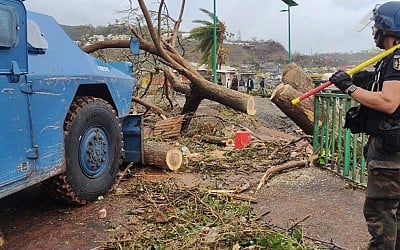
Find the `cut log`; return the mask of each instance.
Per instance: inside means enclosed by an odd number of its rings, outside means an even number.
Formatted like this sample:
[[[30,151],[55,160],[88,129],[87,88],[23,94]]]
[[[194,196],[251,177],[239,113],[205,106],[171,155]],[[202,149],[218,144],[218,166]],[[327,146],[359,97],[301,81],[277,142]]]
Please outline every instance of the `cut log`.
[[[159,167],[163,169],[175,171],[181,167],[183,160],[182,152],[178,149],[167,144],[167,143],[162,142],[144,141],[143,153],[144,163],[148,165]]]
[[[155,136],[157,136],[163,139],[172,139],[176,138],[180,136],[181,128],[183,120],[184,115],[178,115],[180,116],[171,117],[164,120],[159,120],[161,121],[156,122],[153,134]]]
[[[313,103],[310,99],[306,99],[296,105],[292,105],[291,100],[298,97],[302,94],[291,86],[287,84],[279,84],[275,89],[272,94],[270,98],[273,103],[294,122],[308,135],[312,135],[313,133],[314,108]]]
[[[283,70],[282,78],[282,82],[291,86],[298,91],[302,93],[304,93],[314,88],[314,84],[312,78],[301,69],[298,65],[294,63],[289,63]]]

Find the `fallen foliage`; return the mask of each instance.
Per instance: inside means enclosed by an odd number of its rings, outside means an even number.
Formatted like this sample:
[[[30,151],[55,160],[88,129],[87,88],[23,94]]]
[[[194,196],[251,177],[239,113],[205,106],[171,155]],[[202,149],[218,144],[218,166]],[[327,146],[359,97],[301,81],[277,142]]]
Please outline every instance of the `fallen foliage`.
[[[342,249],[331,242],[322,242],[303,235],[302,224],[307,218],[291,222],[288,228],[280,228],[260,221],[263,215],[255,216],[251,204],[256,201],[256,186],[245,180],[231,181],[225,178],[230,175],[248,176],[255,172],[262,173],[273,167],[290,162],[304,162],[308,160],[309,137],[305,136],[292,141],[264,140],[256,135],[255,129],[258,125],[256,120],[227,108],[217,105],[218,114],[193,115],[189,129],[177,140],[173,142],[175,146],[181,148],[185,161],[184,165],[179,171],[196,174],[203,177],[199,181],[188,186],[177,181],[167,171],[163,177],[137,174],[141,170],[127,169],[121,182],[125,182],[124,188],[119,190],[117,197],[128,197],[132,199],[132,206],[124,212],[118,223],[110,221],[108,228],[112,234],[104,243],[105,249],[334,249]],[[240,151],[231,145],[209,143],[201,138],[204,134],[232,139],[234,132],[239,130],[249,130],[253,136],[251,144]]]
[[[141,207],[133,207],[124,214],[130,223],[119,228],[114,235],[104,244],[107,249],[199,249],[209,248],[214,249],[231,249],[235,247],[247,247],[252,246],[258,249],[310,249],[305,246],[301,226],[295,226],[288,231],[274,229],[270,226],[260,224],[253,213],[249,202],[239,200],[229,197],[210,195],[203,187],[183,188],[170,180],[161,183],[147,182],[139,182],[129,190],[125,190],[121,195],[128,196],[141,200]],[[116,230],[115,225],[109,228]]]

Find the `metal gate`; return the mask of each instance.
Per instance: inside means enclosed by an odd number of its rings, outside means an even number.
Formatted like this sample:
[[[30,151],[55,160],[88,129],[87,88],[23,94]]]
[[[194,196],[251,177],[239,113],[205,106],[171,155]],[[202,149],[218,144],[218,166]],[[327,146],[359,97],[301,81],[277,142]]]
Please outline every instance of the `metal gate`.
[[[314,123],[313,146],[313,152],[319,154],[319,164],[328,168],[345,178],[352,180],[358,184],[366,186],[366,163],[363,154],[363,147],[366,142],[366,134],[351,134],[349,129],[343,129],[346,111],[351,107],[358,105],[351,97],[345,94],[333,93],[328,90],[315,95],[314,100]]]

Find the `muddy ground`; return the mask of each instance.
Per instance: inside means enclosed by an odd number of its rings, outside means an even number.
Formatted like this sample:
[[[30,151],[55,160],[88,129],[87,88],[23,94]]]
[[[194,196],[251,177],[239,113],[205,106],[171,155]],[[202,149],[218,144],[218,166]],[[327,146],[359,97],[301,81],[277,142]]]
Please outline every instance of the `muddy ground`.
[[[298,221],[304,229],[305,237],[315,240],[329,243],[327,249],[357,249],[367,244],[368,234],[362,214],[362,208],[364,197],[364,190],[353,185],[330,171],[315,166],[293,170],[272,176],[256,194],[255,190],[265,171],[255,160],[250,170],[237,168],[231,171],[223,171],[206,178],[203,172],[193,171],[189,168],[182,168],[176,173],[166,172],[155,168],[143,167],[135,168],[130,179],[120,183],[120,191],[142,181],[152,181],[156,186],[158,182],[167,180],[186,188],[192,188],[204,182],[210,187],[214,186],[220,189],[236,188],[244,183],[249,183],[250,187],[245,194],[257,198],[257,202],[251,204],[261,223],[266,223],[286,229]],[[52,199],[39,185],[0,200],[0,225],[7,244],[1,249],[102,249],[112,235],[131,220],[147,220],[143,217],[142,198],[136,191],[123,195],[114,192],[97,201],[82,207],[71,207]],[[280,141],[288,141],[301,135],[297,127],[266,98],[256,97],[258,125],[252,128],[259,136]],[[215,104],[204,101],[199,112],[221,114],[214,110]],[[99,209],[106,209],[107,215],[105,219],[98,219]],[[134,212],[127,214],[127,210],[132,210],[132,206],[136,208]]]

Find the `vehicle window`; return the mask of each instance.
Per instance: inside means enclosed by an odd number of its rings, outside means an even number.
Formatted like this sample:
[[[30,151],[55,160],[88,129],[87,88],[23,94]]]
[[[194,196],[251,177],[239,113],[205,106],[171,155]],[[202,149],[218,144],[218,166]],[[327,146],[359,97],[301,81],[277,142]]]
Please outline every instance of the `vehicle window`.
[[[17,16],[15,11],[14,8],[8,6],[2,5],[0,5],[0,47],[4,47],[9,48],[14,47],[16,46],[18,42],[17,29]]]
[[[35,21],[28,19],[27,26],[28,51],[32,53],[45,53],[45,52],[48,48],[48,44],[45,38],[44,39],[44,34],[42,33],[39,26]]]

